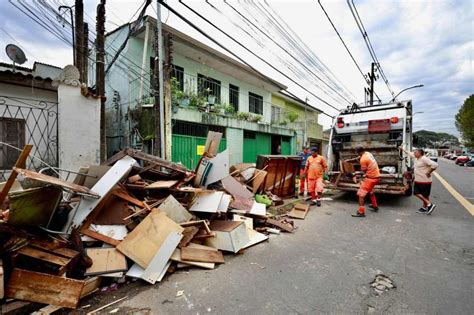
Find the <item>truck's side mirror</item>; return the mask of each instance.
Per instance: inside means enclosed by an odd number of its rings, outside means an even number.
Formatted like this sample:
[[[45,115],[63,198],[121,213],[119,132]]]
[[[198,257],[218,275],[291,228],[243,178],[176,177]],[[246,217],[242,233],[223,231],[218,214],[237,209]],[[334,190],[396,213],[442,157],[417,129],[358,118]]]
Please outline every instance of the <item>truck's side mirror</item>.
[[[412,142],[414,146],[417,146],[418,144],[418,136],[414,134],[413,137]]]

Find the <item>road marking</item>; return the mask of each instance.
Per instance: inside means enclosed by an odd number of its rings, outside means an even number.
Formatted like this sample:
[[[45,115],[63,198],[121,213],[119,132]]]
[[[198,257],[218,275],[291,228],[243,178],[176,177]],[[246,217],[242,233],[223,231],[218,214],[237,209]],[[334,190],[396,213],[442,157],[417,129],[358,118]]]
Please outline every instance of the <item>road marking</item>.
[[[459,201],[464,208],[473,216],[474,216],[474,205],[472,204],[465,198],[454,189],[445,179],[441,177],[438,173],[434,172],[435,177],[442,183],[447,190],[451,193],[453,197]]]

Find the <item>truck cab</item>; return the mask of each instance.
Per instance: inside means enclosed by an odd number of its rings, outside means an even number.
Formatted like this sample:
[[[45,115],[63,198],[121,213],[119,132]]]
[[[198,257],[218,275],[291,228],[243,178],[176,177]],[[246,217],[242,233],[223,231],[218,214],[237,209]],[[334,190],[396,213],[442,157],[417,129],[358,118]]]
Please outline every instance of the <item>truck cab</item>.
[[[353,173],[360,170],[360,165],[346,162],[344,161],[358,156],[355,151],[356,146],[362,146],[374,156],[379,166],[381,173],[380,183],[374,188],[376,193],[407,195],[411,195],[413,160],[398,149],[402,144],[406,150],[412,151],[412,102],[409,100],[398,102],[368,106],[354,106],[342,111],[335,119],[331,131],[328,149],[329,184],[328,188],[346,191],[356,191],[360,185],[354,182]]]

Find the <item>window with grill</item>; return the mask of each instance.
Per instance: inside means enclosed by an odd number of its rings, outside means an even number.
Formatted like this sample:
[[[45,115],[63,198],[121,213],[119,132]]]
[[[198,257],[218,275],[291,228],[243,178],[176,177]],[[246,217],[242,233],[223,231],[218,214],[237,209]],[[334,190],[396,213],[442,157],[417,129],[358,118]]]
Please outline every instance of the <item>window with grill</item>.
[[[249,112],[261,115],[263,115],[263,97],[259,95],[249,92]]]
[[[178,88],[180,91],[184,91],[184,68],[176,65],[172,65],[172,77],[176,79],[178,83]]]
[[[21,119],[5,118],[0,118],[0,141],[21,149],[25,146],[25,120]],[[5,145],[0,145],[0,169],[11,169],[15,164],[21,152],[15,149]]]
[[[208,131],[218,132],[222,133],[222,138],[225,138],[225,132],[226,128],[221,126],[205,125],[194,123],[177,120],[174,123],[172,130],[172,134],[191,136],[199,137],[203,137],[203,138],[207,137]]]
[[[236,113],[238,111],[239,107],[239,87],[231,84],[229,84],[229,104],[232,105]]]
[[[198,74],[198,93],[201,95],[205,96],[209,96],[210,95],[215,96],[216,100],[215,101],[216,104],[221,102],[221,82],[217,80],[210,77],[205,76],[201,74]]]
[[[272,106],[271,109],[271,121],[272,123],[276,122],[280,122],[281,120],[282,108],[281,108],[277,106]]]

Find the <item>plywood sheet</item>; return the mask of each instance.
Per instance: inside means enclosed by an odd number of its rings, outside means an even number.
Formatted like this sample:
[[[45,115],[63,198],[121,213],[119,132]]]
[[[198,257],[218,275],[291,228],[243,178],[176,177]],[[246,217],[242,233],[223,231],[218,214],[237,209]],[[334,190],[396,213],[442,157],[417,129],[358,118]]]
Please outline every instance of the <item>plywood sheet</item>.
[[[227,194],[223,194],[223,195],[218,207],[218,212],[227,212],[231,201],[232,200],[232,196]]]
[[[222,133],[217,132],[209,131],[207,137],[204,150],[207,154],[212,156],[216,155],[219,147],[222,136]]]
[[[185,247],[181,249],[181,259],[184,261],[195,261],[199,262],[220,263],[225,263],[225,261],[222,252],[195,248]]]
[[[172,187],[178,183],[180,181],[176,180],[160,180],[146,186],[145,189],[168,189]]]
[[[216,220],[215,220],[210,223],[210,228],[212,231],[216,231],[229,232],[233,230],[242,224],[244,223],[242,222],[236,221]]]
[[[121,225],[126,224],[130,220],[122,220],[131,214],[131,212],[127,201],[124,200],[115,196],[111,196],[111,197],[93,220],[93,223],[100,225]]]
[[[254,196],[244,185],[239,182],[233,177],[230,175],[221,180],[225,190],[231,194],[235,198],[239,197],[245,199],[252,199]]]
[[[188,266],[194,266],[206,269],[214,269],[215,265],[214,263],[208,263],[193,261],[183,261],[181,258],[181,253],[180,249],[176,249],[170,258],[171,260],[176,262],[185,264]],[[192,248],[208,250],[217,251],[219,251],[215,248],[203,245],[193,243],[189,243],[188,248]]]
[[[199,212],[207,212],[214,213],[218,212],[219,206],[222,198],[224,194],[223,192],[216,192],[218,191],[210,193],[198,193],[192,205],[189,210]]]
[[[92,259],[93,265],[86,270],[85,275],[96,275],[109,273],[127,270],[127,264],[126,259],[124,255],[114,248],[88,248],[86,251],[88,256]]]
[[[76,308],[80,298],[85,281],[82,281],[44,274],[15,268],[12,272],[6,290],[6,297],[35,302],[49,304],[70,308]]]
[[[125,238],[116,248],[143,268],[147,268],[153,258],[165,241],[169,234],[173,232],[182,233],[184,229],[172,220],[163,212],[152,210],[148,216],[133,230]]]
[[[306,204],[296,204],[293,208],[287,215],[290,217],[298,219],[305,219],[306,216],[310,208],[310,205]]]
[[[178,223],[182,223],[191,220],[192,216],[192,214],[185,209],[172,195],[169,195],[165,200],[158,208],[161,211],[165,213],[171,219],[175,222]]]
[[[204,186],[214,183],[224,178],[229,175],[229,168],[230,164],[229,159],[229,152],[230,151],[226,150],[218,154],[214,158],[210,159],[210,163],[212,163],[212,166],[209,171],[204,182]]]
[[[252,186],[253,194],[257,193],[262,185],[267,175],[267,172],[263,170],[256,169],[255,172],[254,177],[252,182]]]

